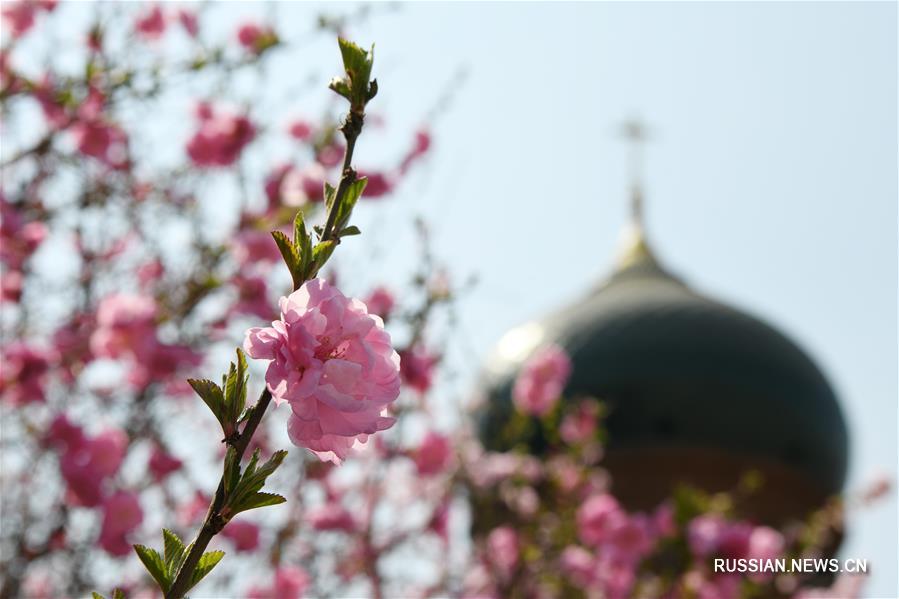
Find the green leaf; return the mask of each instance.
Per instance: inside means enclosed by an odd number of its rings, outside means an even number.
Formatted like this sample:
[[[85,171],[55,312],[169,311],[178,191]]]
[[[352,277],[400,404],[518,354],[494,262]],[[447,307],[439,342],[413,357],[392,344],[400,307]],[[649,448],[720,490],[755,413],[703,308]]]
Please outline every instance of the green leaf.
[[[112,599],[126,599],[125,593],[121,589],[117,588],[113,591]]]
[[[268,477],[280,466],[288,452],[282,450],[274,453],[269,460],[257,468],[259,452],[258,448],[253,454],[238,482],[227,495],[227,506],[231,512],[231,516],[243,511],[264,505],[272,505],[283,502],[283,498],[274,495],[259,493]]]
[[[352,225],[342,229],[339,233],[339,237],[344,237],[348,236],[361,235],[361,230],[357,226]]]
[[[203,554],[200,559],[191,577],[190,581],[186,590],[188,590],[193,587],[203,579],[221,560],[225,554],[223,551],[211,551]]]
[[[224,485],[226,496],[230,493],[233,488],[237,485],[240,479],[240,470],[235,448],[228,445],[224,462]]]
[[[331,207],[336,197],[336,189],[329,182],[325,181],[324,184],[324,200],[326,209],[325,212],[330,212]]]
[[[173,532],[167,529],[163,529],[164,551],[164,559],[167,572],[173,573],[177,572],[185,557],[185,546],[182,540]]]
[[[246,499],[239,505],[234,508],[235,514],[241,512],[262,507],[281,504],[286,502],[286,499],[282,496],[277,494],[261,492],[259,492]]]
[[[327,261],[330,257],[336,247],[337,242],[333,240],[327,240],[316,245],[313,252],[313,260],[312,271],[309,273],[312,275],[316,274]]]
[[[134,545],[133,547],[147,570],[160,587],[163,592],[168,592],[171,584],[164,560],[160,554],[154,549],[141,545]]]
[[[236,431],[236,424],[246,405],[248,375],[246,374],[247,366],[246,358],[241,349],[237,347],[237,362],[230,364],[228,375],[223,384],[224,394],[224,404],[225,408],[223,412],[224,419],[223,426],[226,437]]]
[[[188,379],[187,381],[213,413],[218,421],[222,423],[222,416],[224,405],[224,397],[221,389],[213,381],[206,379]]]
[[[92,592],[91,595],[92,599],[104,599],[106,598],[102,595],[96,592]]]
[[[332,82],[332,89],[350,101],[352,110],[362,112],[366,103],[376,94],[377,86],[371,86],[370,81],[373,59],[374,45],[368,52],[352,42],[339,37],[338,41],[343,61],[346,77],[336,78]]]
[[[302,284],[303,280],[302,260],[294,243],[282,231],[272,231],[271,233],[291,274],[295,288]]]
[[[367,184],[367,178],[362,177],[357,179],[348,185],[340,204],[335,222],[335,228],[339,231],[346,225],[357,202],[361,196]]]

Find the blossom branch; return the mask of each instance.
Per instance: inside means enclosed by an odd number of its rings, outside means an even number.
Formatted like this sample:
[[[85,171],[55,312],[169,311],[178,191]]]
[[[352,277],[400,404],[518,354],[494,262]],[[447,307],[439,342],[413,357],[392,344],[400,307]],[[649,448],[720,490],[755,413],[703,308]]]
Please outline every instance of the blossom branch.
[[[376,81],[369,81],[372,60],[371,54],[342,39],[340,45],[347,77],[332,80],[330,87],[350,101],[351,107],[341,128],[346,144],[341,177],[336,190],[325,190],[328,209],[326,224],[320,231],[320,240],[314,249],[306,233],[301,214],[297,216],[296,233],[292,246],[287,248],[288,241],[273,233],[293,276],[295,289],[315,276],[330,255],[341,236],[358,232],[345,228],[355,203],[364,188],[364,179],[359,180],[351,164],[356,141],[363,127],[365,106],[377,93]],[[179,568],[169,589],[164,589],[166,599],[181,599],[203,574],[201,562],[210,554],[205,552],[210,542],[227,524],[236,512],[229,502],[235,490],[234,470],[239,472],[239,464],[272,399],[269,389],[265,388],[254,406],[237,419],[243,407],[243,400],[233,400],[238,407],[230,410],[231,421],[225,420],[223,411],[229,410],[228,390],[232,374],[239,393],[246,394],[243,355],[238,351],[238,366],[234,367],[219,394],[221,403],[217,412],[211,395],[216,395],[208,385],[198,388],[203,381],[190,381],[220,419],[225,435],[224,441],[229,447],[223,474],[202,526]],[[270,462],[272,471],[277,467],[284,452],[277,452]],[[247,422],[239,434],[234,427],[244,418]],[[273,496],[281,501],[252,506],[257,507],[283,501],[279,496]],[[248,471],[256,461],[254,456]],[[217,563],[219,556],[207,571]]]

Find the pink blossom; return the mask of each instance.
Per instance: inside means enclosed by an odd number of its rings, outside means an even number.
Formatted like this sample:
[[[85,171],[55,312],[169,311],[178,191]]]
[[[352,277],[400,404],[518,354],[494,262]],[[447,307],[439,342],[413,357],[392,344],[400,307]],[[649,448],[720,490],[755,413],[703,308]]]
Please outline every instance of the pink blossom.
[[[571,580],[577,586],[584,588],[595,584],[597,575],[597,567],[595,558],[592,553],[582,547],[574,545],[570,545],[563,550],[561,555],[559,564],[562,570]]]
[[[668,502],[664,502],[657,507],[652,518],[655,534],[661,537],[670,537],[676,535],[677,529],[673,505]]]
[[[277,42],[277,37],[272,29],[252,22],[241,24],[237,31],[237,37],[239,42],[243,47],[252,52],[260,52],[270,46]]]
[[[230,166],[238,159],[244,148],[255,138],[256,130],[254,126],[246,116],[233,114],[225,111],[213,109],[209,104],[201,103],[197,111],[199,127],[187,144],[187,152],[192,161],[199,167],[213,167]]]
[[[266,381],[276,403],[288,402],[293,410],[287,430],[293,443],[311,450],[321,459],[341,463],[356,442],[364,443],[369,435],[392,426],[394,419],[384,415],[385,410],[399,395],[399,357],[393,349],[381,319],[368,313],[363,302],[345,297],[338,289],[320,278],[305,283],[289,296],[280,299],[281,319],[272,323],[272,327],[249,329],[243,346],[252,358],[271,360],[266,373]]]
[[[260,530],[258,525],[244,520],[235,520],[230,522],[223,530],[221,534],[233,542],[236,551],[241,552],[250,552],[256,550],[259,545]]]
[[[0,370],[0,394],[5,402],[18,406],[34,402],[45,402],[45,387],[51,362],[55,359],[55,353],[51,350],[43,349],[18,341],[13,341],[4,347],[2,352],[3,366]]]
[[[197,16],[195,12],[183,8],[178,10],[177,16],[180,23],[184,29],[190,36],[195,38],[197,36],[199,28]]]
[[[368,178],[364,192],[363,197],[369,199],[379,198],[392,192],[395,186],[395,179],[390,175],[383,172],[368,171],[360,170],[358,175]]]
[[[571,371],[571,362],[564,350],[556,345],[551,345],[541,349],[526,362],[521,372],[516,379],[513,390],[513,399],[518,409],[525,413],[538,416],[544,415],[550,411],[560,397]]]
[[[97,159],[113,168],[123,168],[127,163],[127,137],[123,130],[117,126],[100,119],[78,121],[71,129],[78,150],[83,154]]]
[[[421,393],[427,392],[432,387],[435,365],[439,362],[439,357],[431,354],[423,345],[419,344],[400,353],[401,363],[401,372],[404,384]]]
[[[405,174],[412,164],[428,152],[431,145],[431,134],[425,129],[421,129],[414,135],[413,145],[400,164],[399,173]]]
[[[597,545],[608,540],[615,522],[621,515],[621,509],[616,499],[608,494],[600,494],[592,496],[585,501],[577,511],[576,520],[579,536],[583,542],[589,545]]]
[[[364,301],[368,309],[369,313],[377,315],[386,320],[392,311],[395,305],[395,300],[393,295],[385,286],[379,286],[373,289]]]
[[[246,276],[238,274],[232,280],[239,293],[238,299],[232,310],[236,313],[248,314],[263,318],[272,318],[274,309],[268,299],[267,280],[260,276]]]
[[[45,440],[48,444],[60,450],[73,449],[80,446],[85,440],[82,428],[72,423],[65,414],[59,414],[51,423],[46,432]]]
[[[281,260],[280,252],[270,233],[257,230],[242,230],[235,237],[232,244],[232,254],[240,265],[244,267],[249,267],[260,264],[270,264]]]
[[[139,17],[135,23],[135,29],[140,36],[149,40],[155,40],[162,36],[166,27],[165,19],[161,8],[157,5],[152,5],[144,14]]]
[[[620,516],[614,516],[609,519],[610,554],[619,562],[631,566],[631,567],[651,551],[655,543],[649,518],[642,514],[629,515],[620,511]]]
[[[563,440],[569,444],[575,444],[584,442],[592,438],[595,434],[597,429],[600,412],[599,404],[595,401],[591,400],[584,400],[577,404],[572,411],[566,414],[562,421],[560,428],[560,434]]]
[[[157,445],[153,449],[148,464],[148,468],[156,481],[160,481],[166,478],[170,474],[179,470],[182,466],[182,461],[170,455]]]
[[[719,516],[715,514],[704,514],[693,519],[687,526],[687,538],[689,547],[694,554],[700,557],[706,557],[715,552],[718,548],[720,540],[727,526],[724,520]]]
[[[271,586],[255,587],[248,591],[247,599],[300,599],[305,592],[309,585],[310,579],[308,575],[304,570],[294,567],[281,567],[276,571],[274,581]]]
[[[269,212],[275,210],[281,205],[281,187],[285,177],[293,167],[289,164],[282,164],[270,172],[266,178],[264,184],[264,190],[269,203],[268,208]]]
[[[68,486],[68,490],[76,503],[90,507],[96,506],[101,502],[104,492],[103,483],[117,472],[126,454],[128,439],[126,434],[118,429],[109,429],[93,437],[73,437],[72,444],[67,445],[60,461],[60,470]]]
[[[785,541],[783,536],[779,531],[767,526],[758,526],[753,528],[749,538],[747,553],[748,557],[762,560],[769,559],[775,559],[781,557],[785,548]]]
[[[306,520],[315,530],[324,531],[333,531],[337,530],[351,533],[356,531],[357,527],[356,521],[351,513],[338,502],[332,500],[325,504],[313,508],[308,511],[306,515]]]
[[[323,202],[323,191],[326,174],[325,168],[320,163],[314,162],[301,169],[292,168],[286,172],[281,182],[279,193],[282,203],[288,206],[294,207],[301,206],[307,203]]]
[[[345,148],[343,144],[336,141],[319,149],[316,155],[316,161],[326,168],[332,168],[338,166],[342,162],[345,151]]]
[[[103,504],[104,513],[102,526],[98,542],[103,549],[112,555],[120,557],[129,555],[132,549],[127,537],[135,529],[139,526],[143,519],[143,512],[136,494],[129,491],[117,491],[108,497]]]
[[[313,133],[313,127],[308,121],[301,119],[297,119],[288,124],[288,132],[291,137],[300,141],[308,141],[311,137]]]
[[[449,438],[433,431],[429,431],[420,445],[413,453],[413,457],[419,476],[432,476],[446,470],[451,464],[453,460],[452,444]]]
[[[97,328],[91,336],[90,343],[92,352],[99,357],[116,358],[144,343],[149,336],[155,337],[156,302],[147,296],[120,293],[107,296],[100,301],[97,311]]]
[[[510,527],[504,526],[493,529],[487,537],[486,545],[488,557],[490,561],[502,577],[506,578],[510,577],[518,563],[519,559],[519,542],[517,533]]]
[[[32,28],[34,24],[36,12],[40,9],[48,11],[52,11],[55,6],[56,2],[40,2],[32,0],[19,0],[6,3],[2,10],[3,21],[8,25],[14,38],[20,37]]]

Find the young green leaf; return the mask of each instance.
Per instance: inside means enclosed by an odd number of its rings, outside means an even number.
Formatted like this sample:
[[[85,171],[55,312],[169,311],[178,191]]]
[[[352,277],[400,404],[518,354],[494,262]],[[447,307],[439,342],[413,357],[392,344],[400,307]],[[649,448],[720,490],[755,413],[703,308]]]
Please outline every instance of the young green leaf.
[[[159,586],[163,592],[167,592],[170,588],[171,582],[163,557],[154,549],[141,545],[134,545],[133,547],[147,570]]]
[[[265,505],[274,505],[285,501],[283,497],[271,494],[259,493],[268,477],[276,470],[288,453],[282,450],[274,453],[269,460],[257,468],[259,451],[256,449],[239,480],[228,493],[227,505],[232,517],[237,513]]]
[[[206,379],[188,379],[187,381],[213,413],[218,421],[222,423],[222,415],[224,407],[224,397],[221,389],[213,381]]]
[[[352,236],[361,234],[361,230],[355,225],[351,225],[341,230],[338,235],[340,237]]]
[[[113,592],[112,599],[126,599],[125,593],[121,589],[117,588],[113,590]]]
[[[185,546],[182,540],[173,532],[167,529],[163,529],[164,551],[164,559],[167,572],[172,573],[177,572],[185,557]]]
[[[303,263],[301,257],[295,244],[289,239],[287,235],[280,231],[272,231],[271,233],[291,274],[295,288],[302,284],[303,280]]]
[[[192,588],[202,580],[221,560],[225,554],[223,551],[211,551],[203,554],[200,559],[191,577],[190,581],[186,590]]]

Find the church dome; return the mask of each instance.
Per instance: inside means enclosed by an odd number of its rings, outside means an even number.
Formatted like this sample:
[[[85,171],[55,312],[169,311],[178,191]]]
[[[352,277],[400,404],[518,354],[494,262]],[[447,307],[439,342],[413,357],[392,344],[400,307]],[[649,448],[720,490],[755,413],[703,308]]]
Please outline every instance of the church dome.
[[[685,482],[713,491],[732,489],[743,474],[750,470],[762,473],[763,489],[753,511],[759,519],[773,522],[803,515],[842,489],[847,468],[848,438],[845,422],[833,389],[808,355],[782,333],[755,317],[700,294],[662,267],[652,254],[638,225],[632,225],[626,250],[617,270],[583,299],[540,320],[512,329],[500,342],[486,369],[487,402],[480,417],[481,437],[489,449],[507,450],[512,441],[496,434],[512,414],[511,387],[522,363],[539,347],[554,342],[569,352],[573,367],[565,392],[566,397],[590,396],[602,399],[608,409],[603,422],[608,434],[604,464],[612,473],[613,491],[630,507],[646,509],[670,494],[676,485]],[[530,439],[531,449],[539,452],[540,440]]]

